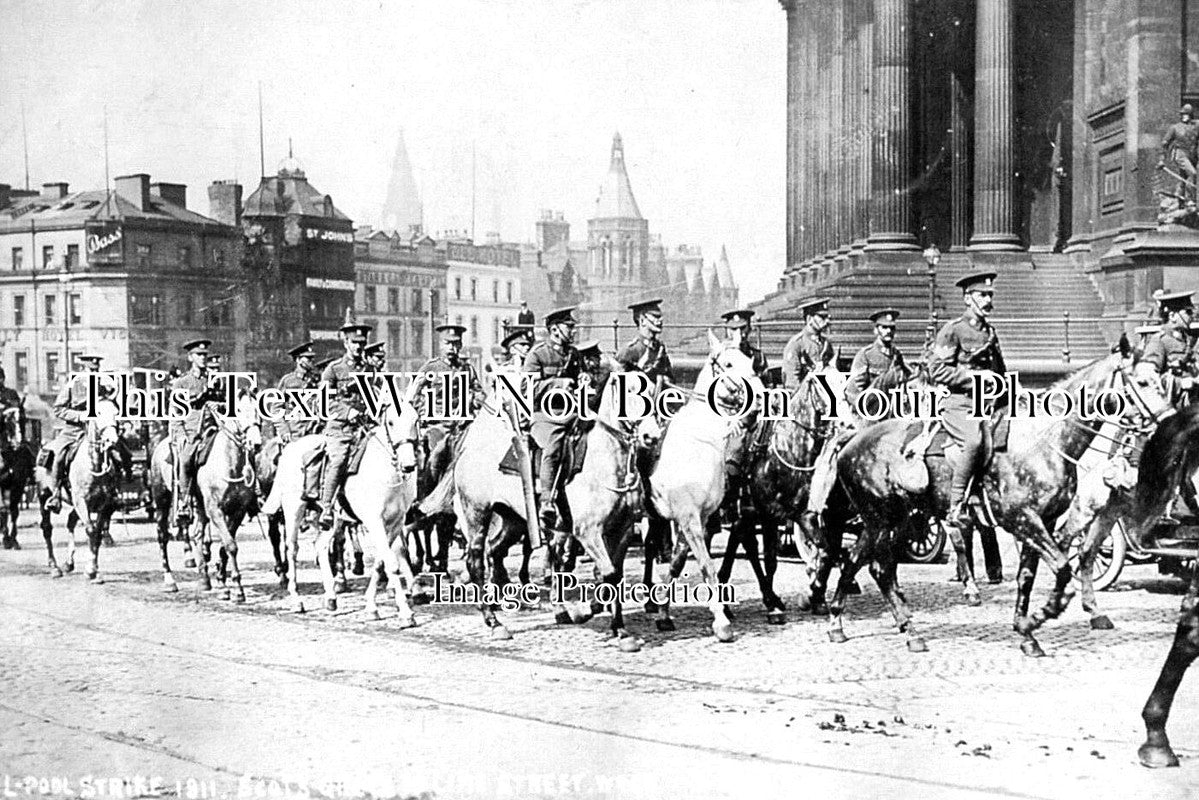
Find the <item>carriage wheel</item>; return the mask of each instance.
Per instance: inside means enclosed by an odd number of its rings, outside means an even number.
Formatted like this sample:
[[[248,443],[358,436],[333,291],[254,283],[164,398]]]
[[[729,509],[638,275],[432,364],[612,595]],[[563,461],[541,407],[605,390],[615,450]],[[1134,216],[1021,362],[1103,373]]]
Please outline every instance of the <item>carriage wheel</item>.
[[[1127,550],[1127,545],[1123,523],[1117,520],[1110,531],[1106,534],[1098,549],[1092,570],[1094,589],[1101,592],[1112,586],[1119,578],[1126,560]]]
[[[914,524],[910,527],[904,551],[907,559],[912,562],[924,564],[933,563],[938,560],[944,551],[947,539],[946,531],[939,520],[930,519],[927,525]]]

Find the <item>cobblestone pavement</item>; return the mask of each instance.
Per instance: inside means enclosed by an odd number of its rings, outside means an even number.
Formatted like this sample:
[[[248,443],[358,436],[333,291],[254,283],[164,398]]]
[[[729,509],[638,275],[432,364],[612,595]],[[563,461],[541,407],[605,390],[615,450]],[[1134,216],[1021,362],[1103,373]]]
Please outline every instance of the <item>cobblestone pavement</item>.
[[[945,565],[901,566],[900,576],[930,651],[910,654],[868,577],[846,614],[847,644],[830,644],[823,621],[794,610],[803,567],[785,562],[778,574],[782,597],[791,605],[786,626],[767,626],[749,570],[738,564],[737,641],[722,645],[711,636],[706,608],[676,608],[677,633],[658,633],[638,608],[629,613],[629,628],[646,641],[640,653],[624,653],[607,641],[603,617],[581,626],[555,626],[550,608],[503,615],[515,638],[493,642],[473,607],[418,606],[419,627],[401,632],[389,607],[380,622],[365,619],[359,578],[336,612],[293,613],[272,574],[269,549],[252,521],[240,535],[248,601],[239,607],[200,591],[173,543],[180,592],[165,594],[149,525],[113,525],[117,546],[101,551],[102,586],[75,574],[58,581],[47,577],[41,540],[23,528],[21,552],[0,552],[0,787],[5,797],[69,794],[90,796],[291,794],[468,797],[787,796],[858,797],[1194,797],[1199,789],[1199,672],[1180,691],[1170,732],[1184,764],[1180,770],[1149,772],[1134,763],[1143,733],[1138,713],[1172,638],[1181,585],[1143,566],[1127,570],[1117,590],[1099,595],[1117,630],[1091,631],[1078,604],[1039,636],[1048,658],[1025,659],[1010,630],[1013,583],[983,588],[984,606],[965,607]],[[313,609],[320,606],[316,571],[301,570],[302,589]],[[1010,578],[1016,555],[1009,539],[1003,553]]]

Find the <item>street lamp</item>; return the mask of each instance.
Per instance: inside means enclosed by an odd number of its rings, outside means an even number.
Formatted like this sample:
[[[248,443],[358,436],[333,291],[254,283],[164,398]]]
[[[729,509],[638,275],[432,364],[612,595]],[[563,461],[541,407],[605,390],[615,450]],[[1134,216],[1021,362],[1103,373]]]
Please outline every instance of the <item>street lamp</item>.
[[[924,250],[922,255],[927,265],[928,293],[928,314],[929,320],[926,335],[925,350],[929,349],[935,337],[937,316],[935,303],[936,287],[936,269],[941,257],[941,252],[934,243]]]

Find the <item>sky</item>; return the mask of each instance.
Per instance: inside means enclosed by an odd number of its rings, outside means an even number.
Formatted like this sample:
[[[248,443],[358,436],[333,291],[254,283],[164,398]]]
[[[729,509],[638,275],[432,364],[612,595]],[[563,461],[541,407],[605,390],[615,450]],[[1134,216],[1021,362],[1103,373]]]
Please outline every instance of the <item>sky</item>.
[[[195,0],[0,0],[0,184],[25,185],[23,124],[27,133],[30,186],[66,180],[73,190],[103,188],[105,178],[104,124],[107,116],[109,175],[146,172],[155,180],[188,184],[188,207],[207,214],[207,185],[232,177],[253,188],[259,172],[258,87],[262,86],[266,172],[273,175],[291,143],[311,182],[357,223],[378,224],[398,138],[402,130],[424,205],[427,231],[471,230],[473,160],[475,238],[497,230],[506,241],[532,241],[541,208],[564,211],[574,238],[584,239],[615,132],[622,134],[630,179],[642,214],[668,247],[699,244],[710,262],[725,244],[745,302],[773,290],[785,263],[785,16],[776,0]]]

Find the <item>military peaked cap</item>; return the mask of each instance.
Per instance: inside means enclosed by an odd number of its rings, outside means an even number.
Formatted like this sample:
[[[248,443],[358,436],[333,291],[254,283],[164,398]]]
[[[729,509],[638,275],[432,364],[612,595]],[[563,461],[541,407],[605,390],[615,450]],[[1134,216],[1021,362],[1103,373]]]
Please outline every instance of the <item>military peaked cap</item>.
[[[1189,291],[1181,291],[1183,292],[1164,293],[1158,297],[1158,301],[1163,309],[1170,312],[1194,307],[1192,298],[1193,292]]]
[[[721,315],[725,323],[727,328],[736,329],[748,327],[750,320],[754,315],[754,311],[747,309],[737,309],[728,311]]]
[[[661,316],[662,312],[661,307],[663,300],[659,298],[640,301],[627,306],[633,314],[635,321],[645,314],[655,314]]]
[[[993,291],[993,285],[998,273],[994,272],[978,272],[967,275],[955,282],[956,286],[962,289],[963,293],[974,291]]]
[[[798,308],[802,311],[805,317],[820,314],[828,314],[828,298],[811,298],[799,304]]]
[[[870,315],[871,321],[876,325],[884,325],[895,326],[900,315],[899,310],[892,308],[877,311]]]
[[[300,358],[306,356],[314,356],[316,355],[313,341],[309,341],[292,348],[287,353],[294,359]]]
[[[208,339],[198,339],[187,342],[182,345],[182,349],[188,353],[198,352],[206,354],[209,348],[212,344],[212,340]]]

